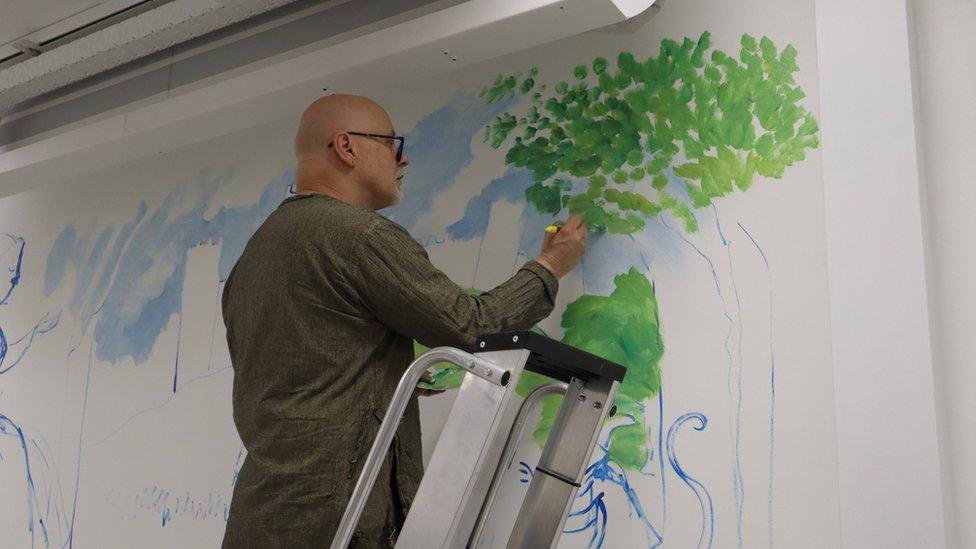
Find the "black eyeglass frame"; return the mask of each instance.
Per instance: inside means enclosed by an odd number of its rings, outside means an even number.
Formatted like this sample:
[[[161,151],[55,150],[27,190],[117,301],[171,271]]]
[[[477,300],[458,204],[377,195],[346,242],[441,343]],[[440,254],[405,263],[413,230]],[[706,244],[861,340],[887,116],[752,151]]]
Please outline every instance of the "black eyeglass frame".
[[[375,138],[380,138],[391,139],[399,142],[395,158],[398,165],[402,158],[404,147],[404,136],[376,134],[349,131],[344,133],[354,135]],[[329,148],[333,148],[333,143],[330,142],[327,147]]]

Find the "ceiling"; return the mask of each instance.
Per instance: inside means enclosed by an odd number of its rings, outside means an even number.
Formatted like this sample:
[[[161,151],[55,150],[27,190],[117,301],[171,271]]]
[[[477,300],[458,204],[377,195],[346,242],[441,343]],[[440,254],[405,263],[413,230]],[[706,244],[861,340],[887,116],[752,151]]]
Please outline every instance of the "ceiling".
[[[104,2],[100,0],[0,0],[0,45],[8,43],[35,32],[77,14]]]

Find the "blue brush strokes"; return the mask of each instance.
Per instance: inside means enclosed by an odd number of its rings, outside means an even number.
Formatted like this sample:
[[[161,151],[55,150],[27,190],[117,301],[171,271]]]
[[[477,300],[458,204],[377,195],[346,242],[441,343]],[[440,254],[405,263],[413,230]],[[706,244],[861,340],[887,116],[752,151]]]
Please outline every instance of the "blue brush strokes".
[[[685,413],[674,421],[668,431],[666,447],[669,461],[673,470],[678,476],[694,493],[699,502],[702,515],[702,523],[701,532],[697,546],[700,549],[704,547],[711,547],[714,534],[714,511],[711,496],[703,484],[685,472],[677,460],[675,446],[675,437],[679,428],[685,423],[692,420],[698,420],[698,426],[692,427],[697,431],[702,431],[707,425],[707,419],[704,415],[697,413]]]
[[[487,104],[470,91],[462,90],[446,105],[422,119],[413,130],[405,134],[405,147],[411,163],[406,172],[404,187],[404,197],[401,203],[383,212],[387,217],[408,229],[412,228],[423,215],[429,211],[436,195],[457,183],[457,176],[474,158],[470,145],[471,139],[498,115],[514,106],[517,100],[513,98],[491,104]],[[425,239],[433,235],[414,235]]]
[[[160,526],[164,527],[179,518],[184,517],[194,520],[208,520],[216,518],[225,520],[229,513],[230,502],[221,494],[210,492],[203,498],[186,491],[178,495],[157,485],[143,489],[134,499],[134,506],[139,509],[150,511],[159,515]]]
[[[75,292],[72,300],[70,304],[70,309],[76,311],[80,310],[85,301],[87,292],[85,290],[89,287],[91,279],[96,272],[90,268],[80,273],[78,283],[75,288]],[[98,264],[114,232],[114,228],[109,227],[103,230],[90,253],[85,254],[85,262],[93,264]]]
[[[45,292],[51,294],[64,284],[67,270],[74,271],[72,298],[69,307],[82,321],[83,332],[92,321],[96,324],[86,374],[77,452],[76,476],[70,517],[66,517],[67,543],[71,544],[80,485],[91,368],[94,358],[113,363],[130,356],[137,364],[144,362],[172,315],[180,313],[187,250],[197,245],[221,242],[218,275],[224,280],[252,234],[293,186],[294,170],[288,170],[267,185],[259,200],[249,205],[231,208],[220,207],[210,220],[204,216],[217,191],[230,183],[232,172],[215,175],[203,168],[196,180],[173,191],[154,210],[142,201],[131,218],[117,230],[113,227],[103,228],[94,239],[92,234],[80,235],[74,226],[65,227],[48,255],[45,272]],[[57,325],[46,316],[34,331],[42,334]],[[164,506],[160,511],[165,525],[179,511]],[[191,505],[185,497],[182,506]]]
[[[583,508],[570,513],[569,518],[578,517],[585,521],[582,526],[566,529],[563,533],[581,533],[591,530],[588,544],[590,548],[595,549],[602,547],[605,537],[609,512],[603,499],[605,492],[596,492],[595,482],[609,483],[620,488],[627,499],[630,512],[640,520],[644,529],[649,549],[661,546],[663,538],[647,517],[636,491],[630,484],[624,471],[610,458],[609,447],[614,431],[627,425],[619,425],[610,429],[604,442],[598,445],[596,450],[602,453],[602,457],[593,463],[586,469],[583,483],[575,498],[582,501]]]
[[[458,221],[447,227],[447,236],[453,240],[460,240],[465,241],[484,236],[488,227],[491,207],[493,203],[503,200],[514,203],[524,201],[524,190],[533,184],[530,172],[523,170],[510,170],[504,176],[493,180],[484,188],[480,194],[469,201],[466,207],[464,216]]]
[[[523,209],[521,221],[522,233],[519,243],[519,248],[520,252],[533,258],[541,249],[545,228],[551,224],[554,219],[552,215],[540,213],[536,208],[528,206]]]
[[[48,261],[45,272],[45,278],[44,290],[45,296],[50,296],[57,288],[60,284],[66,272],[73,253],[80,253],[76,244],[78,235],[76,230],[73,226],[69,226],[61,232],[52,247],[48,257]]]
[[[82,316],[89,316],[96,310],[106,313],[97,315],[95,330],[96,355],[99,360],[115,363],[130,356],[137,365],[144,362],[172,315],[180,313],[187,250],[197,245],[221,242],[221,250],[218,269],[220,278],[225,279],[250,236],[286,195],[294,180],[294,170],[288,170],[267,186],[259,200],[252,204],[233,208],[221,207],[211,220],[205,217],[209,204],[219,189],[230,183],[232,171],[214,175],[204,168],[194,182],[174,190],[151,212],[143,202],[131,219],[116,232],[109,228],[102,230],[92,249],[102,256],[114,234],[114,244],[104,261],[88,261],[89,254],[76,253],[86,247],[87,237],[78,238],[76,229],[70,225],[63,231],[47,259],[45,278],[53,291],[63,280],[65,270],[70,267],[77,272],[71,310]]]
[[[637,265],[646,263],[641,247],[634,246],[632,238],[625,238],[605,232],[588,233],[587,251],[580,263],[581,275],[585,293],[596,295],[610,295],[615,289],[614,276],[626,271],[626,268],[621,269],[621,265]]]
[[[520,474],[520,478],[519,479],[520,483],[527,484],[530,482],[534,475],[533,469],[529,464],[524,461],[520,461],[518,470]]]
[[[104,302],[104,296],[123,251],[124,247],[128,243],[135,228],[143,219],[148,211],[148,207],[144,201],[140,201],[134,218],[124,224],[118,234],[112,250],[101,269],[98,281],[93,289],[89,291],[89,298],[80,314],[84,318],[89,319],[93,318]],[[80,287],[77,291],[83,291]]]
[[[588,478],[587,483],[581,488],[576,497],[588,500],[584,508],[570,513],[569,518],[589,515],[586,523],[579,527],[562,531],[567,534],[580,533],[592,529],[588,545],[591,548],[601,548],[605,539],[608,515],[606,506],[603,500],[604,492],[595,493],[593,480]]]

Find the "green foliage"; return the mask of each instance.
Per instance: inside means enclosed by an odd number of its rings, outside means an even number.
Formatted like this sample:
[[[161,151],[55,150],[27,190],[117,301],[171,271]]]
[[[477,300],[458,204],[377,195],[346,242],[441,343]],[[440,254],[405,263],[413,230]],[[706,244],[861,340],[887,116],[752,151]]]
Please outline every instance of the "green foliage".
[[[642,402],[656,395],[660,388],[660,362],[664,349],[659,325],[658,310],[654,288],[648,279],[633,267],[628,272],[614,277],[615,289],[610,296],[584,295],[570,304],[563,316],[564,343],[626,366],[629,372],[618,390],[615,400],[618,416],[632,416],[634,423],[614,429],[610,445],[610,458],[626,469],[639,470],[647,461],[647,433]],[[535,441],[541,446],[547,438],[561,404],[561,396],[545,397],[542,406],[542,418],[533,435]],[[549,379],[526,371],[517,388],[518,393],[526,395]]]
[[[643,228],[645,220],[665,210],[682,221],[686,231],[697,231],[693,209],[708,206],[713,199],[750,187],[756,175],[780,179],[788,166],[805,158],[805,150],[818,147],[818,123],[800,103],[806,95],[795,81],[797,51],[789,44],[780,51],[769,38],[743,35],[737,59],[711,47],[710,34],[705,31],[697,41],[663,39],[658,56],[639,61],[632,53],[620,52],[615,68],[599,56],[589,65],[575,66],[572,83],[560,80],[550,90],[539,82],[536,67],[525,77],[500,75],[480,93],[489,103],[520,94],[532,96],[526,112],[519,116],[505,112],[486,128],[484,139],[497,149],[507,144],[506,164],[531,171],[535,184],[526,191],[526,199],[541,212],[555,215],[565,208],[581,215],[592,228],[627,234]],[[687,184],[688,199],[666,193],[668,167]],[[590,180],[586,190],[575,190],[571,180]],[[593,186],[595,177],[614,185]]]
[[[570,304],[563,315],[564,343],[626,366],[629,372],[619,388],[614,402],[618,408],[618,416],[633,417],[633,423],[614,429],[610,444],[610,457],[625,469],[639,470],[647,461],[647,433],[642,402],[656,395],[660,388],[660,362],[664,349],[659,323],[657,303],[653,284],[634,267],[614,278],[615,288],[610,296],[584,295]],[[541,446],[545,444],[561,403],[561,396],[550,396],[543,399],[541,420],[533,434],[534,440]],[[446,389],[459,387],[467,372],[447,362],[434,365],[436,372],[434,382],[422,385],[428,388]],[[536,388],[550,381],[547,377],[531,372],[523,372],[516,390],[525,397]],[[417,357],[429,349],[415,342],[415,352]],[[467,293],[478,295],[479,291],[468,288]],[[533,331],[545,335],[541,328],[535,327]]]

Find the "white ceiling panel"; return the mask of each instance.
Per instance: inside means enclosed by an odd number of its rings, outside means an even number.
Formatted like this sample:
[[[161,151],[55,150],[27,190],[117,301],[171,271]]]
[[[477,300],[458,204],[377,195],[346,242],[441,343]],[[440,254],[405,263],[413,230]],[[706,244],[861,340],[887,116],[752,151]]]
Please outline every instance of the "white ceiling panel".
[[[104,2],[98,0],[0,0],[0,45],[8,43],[35,32],[93,7]]]

